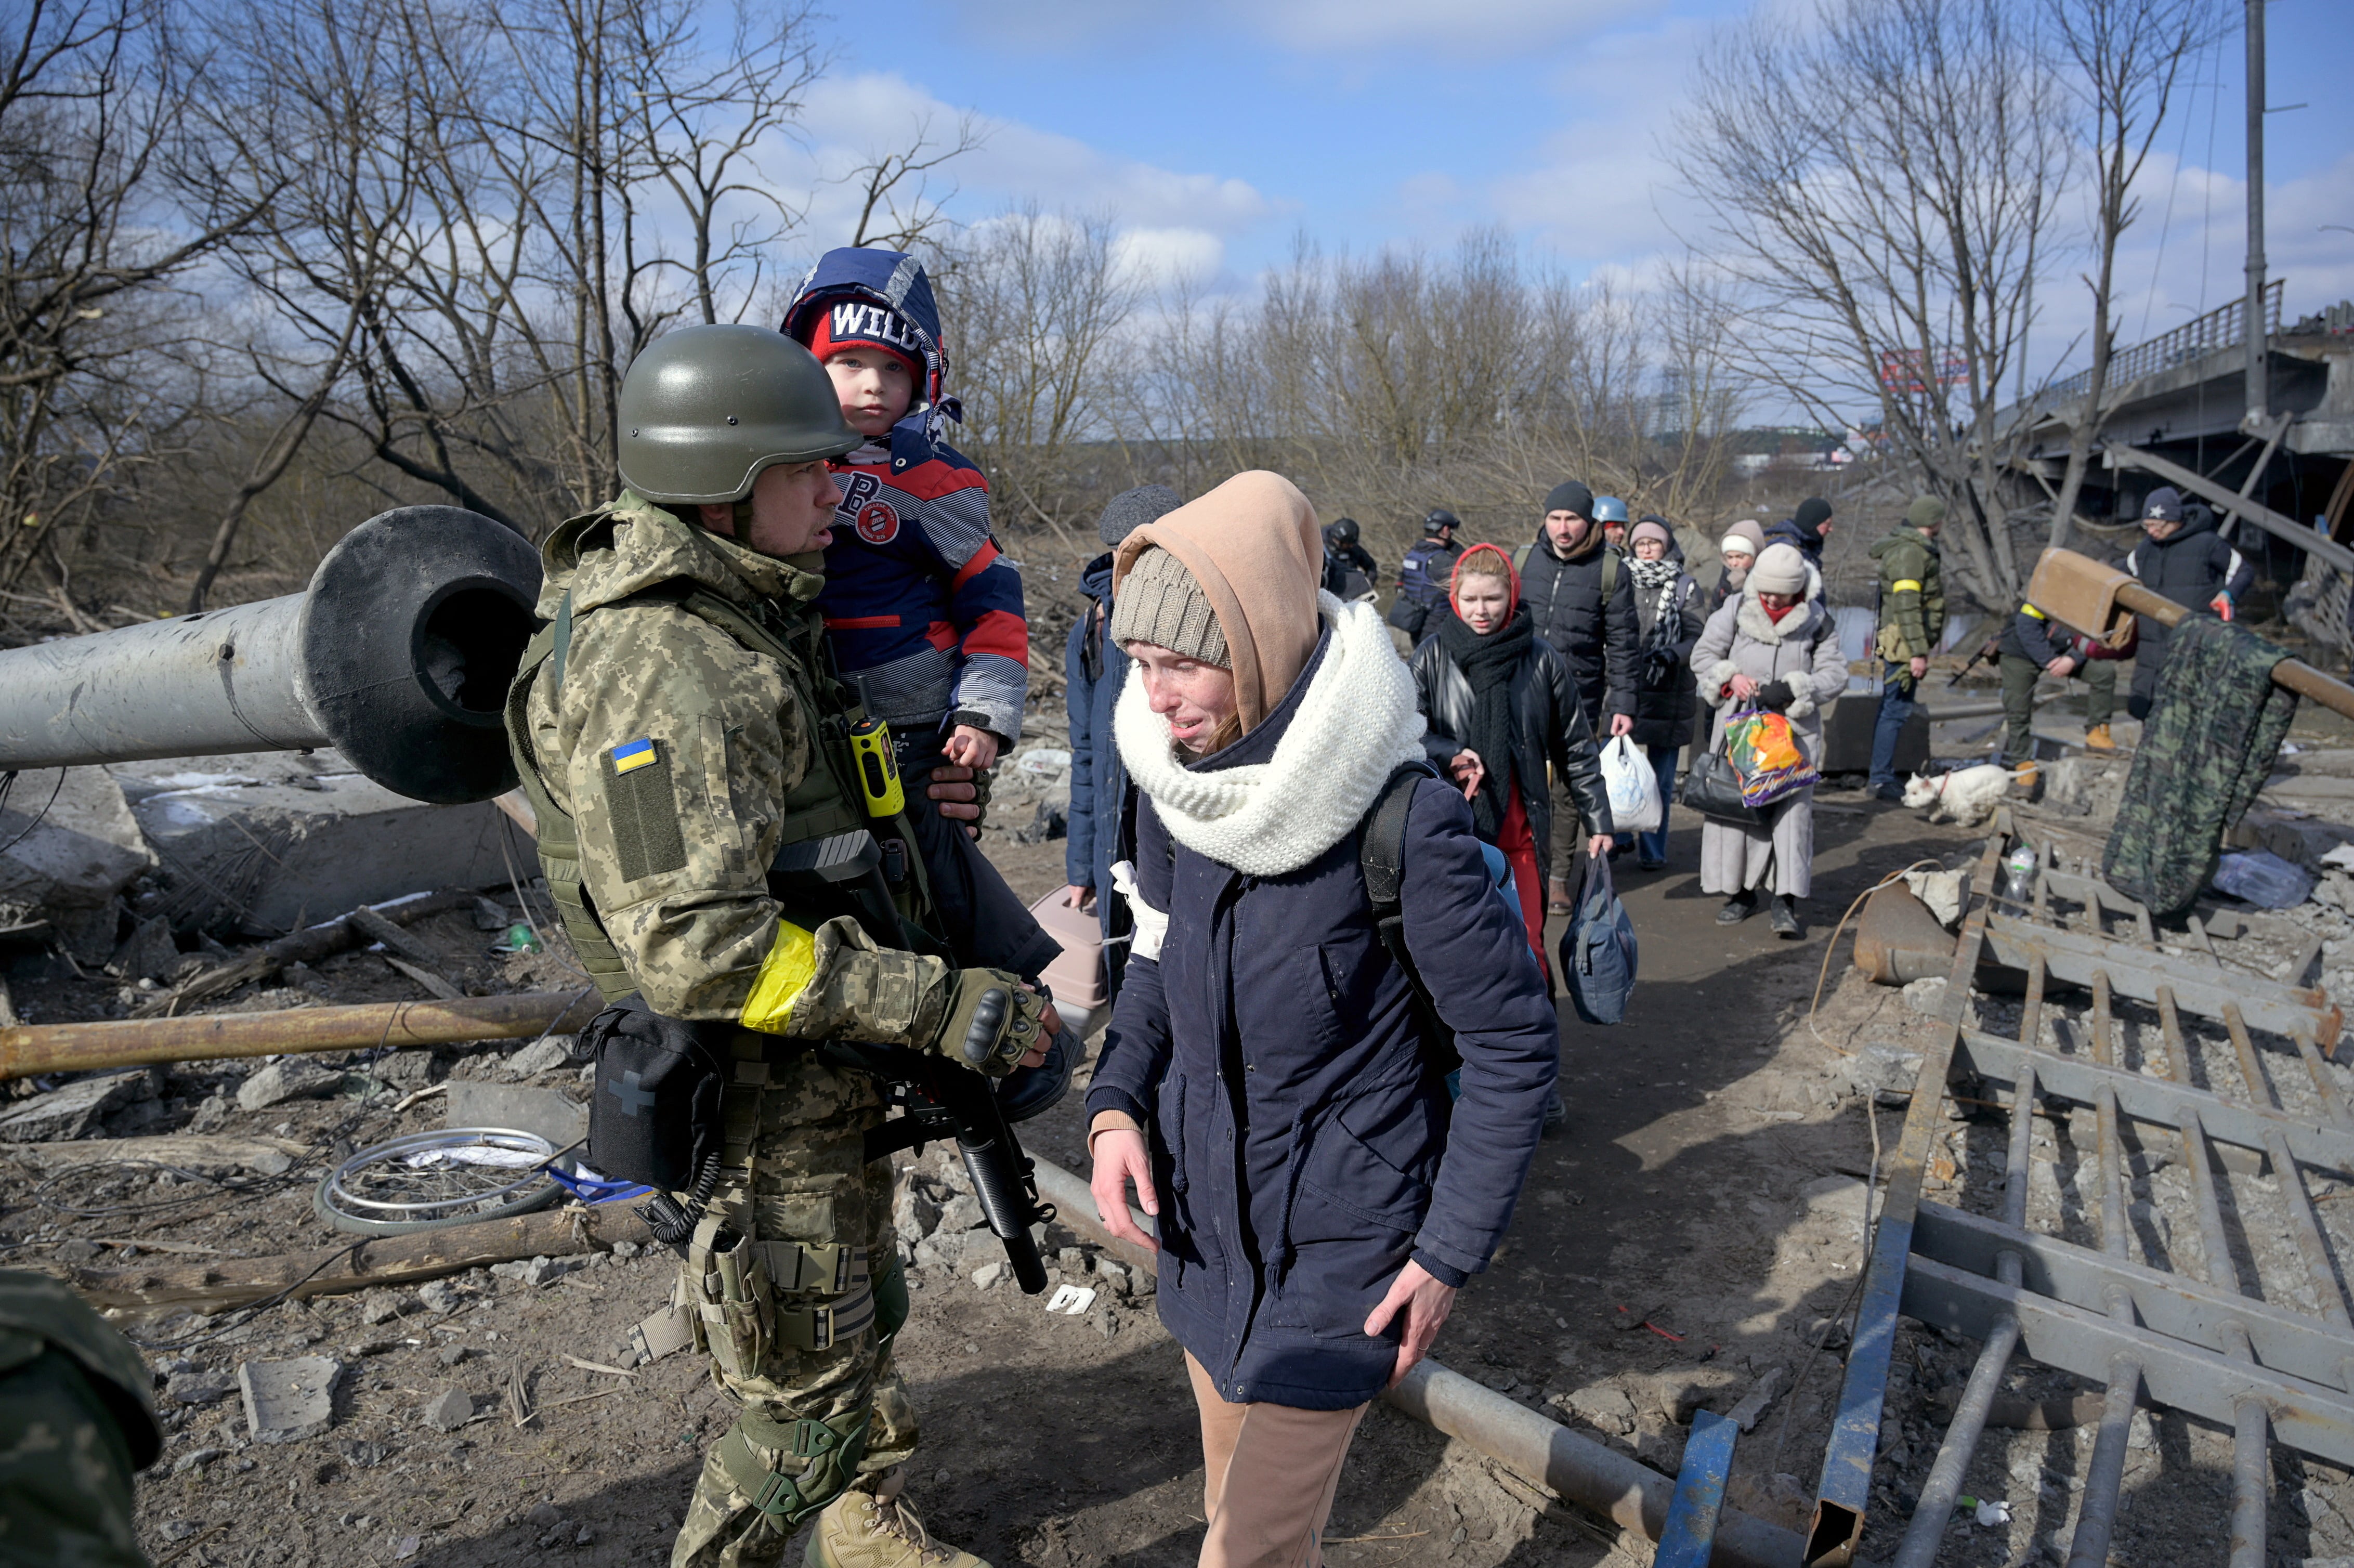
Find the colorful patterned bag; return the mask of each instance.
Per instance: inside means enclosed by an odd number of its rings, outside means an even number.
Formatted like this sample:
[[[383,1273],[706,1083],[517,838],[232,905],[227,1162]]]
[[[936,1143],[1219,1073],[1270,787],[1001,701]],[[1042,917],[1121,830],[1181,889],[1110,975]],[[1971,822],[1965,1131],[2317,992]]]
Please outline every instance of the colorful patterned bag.
[[[1725,735],[1726,754],[1741,781],[1743,802],[1754,809],[1769,805],[1819,781],[1819,771],[1800,753],[1787,715],[1766,709],[1753,708],[1737,712],[1727,720]]]

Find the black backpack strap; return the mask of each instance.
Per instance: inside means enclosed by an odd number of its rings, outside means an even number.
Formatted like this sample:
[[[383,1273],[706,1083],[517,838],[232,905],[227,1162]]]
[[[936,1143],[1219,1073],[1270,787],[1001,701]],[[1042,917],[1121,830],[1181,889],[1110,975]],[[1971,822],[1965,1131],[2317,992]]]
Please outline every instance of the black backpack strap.
[[[1426,1061],[1440,1076],[1453,1072],[1461,1065],[1453,1032],[1440,1018],[1432,997],[1413,959],[1405,938],[1402,908],[1404,839],[1412,798],[1420,780],[1440,777],[1436,768],[1425,760],[1402,764],[1384,783],[1364,821],[1360,841],[1361,868],[1377,935],[1409,982]]]

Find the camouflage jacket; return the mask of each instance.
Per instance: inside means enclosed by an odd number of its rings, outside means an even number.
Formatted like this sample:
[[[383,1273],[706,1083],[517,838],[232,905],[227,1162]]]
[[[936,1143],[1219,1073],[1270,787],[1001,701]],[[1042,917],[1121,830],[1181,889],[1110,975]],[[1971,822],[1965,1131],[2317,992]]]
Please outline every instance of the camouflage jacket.
[[[1897,662],[1935,654],[1945,630],[1946,608],[1942,588],[1940,553],[1935,539],[1902,523],[1887,535],[1873,544],[1870,552],[1879,564],[1882,624],[1877,645],[1883,658]]]
[[[155,1461],[163,1436],[153,1410],[149,1370],[135,1350],[66,1285],[42,1275],[0,1270],[0,1563],[58,1568],[143,1568],[147,1560],[139,1549],[133,1525],[133,1472]]]
[[[785,801],[812,767],[816,723],[784,662],[752,648],[653,588],[682,584],[704,588],[755,617],[813,618],[821,555],[779,561],[705,531],[627,491],[616,502],[558,527],[544,548],[546,576],[537,613],[551,620],[569,593],[572,621],[559,684],[549,663],[533,673],[524,708],[538,784],[576,825],[582,891],[639,992],[655,1012],[678,1019],[728,1022],[800,1039],[835,1037],[922,1047],[936,1036],[949,1004],[951,974],[938,959],[879,948],[850,919],[834,917],[805,929],[770,893],[767,874],[782,837]]]

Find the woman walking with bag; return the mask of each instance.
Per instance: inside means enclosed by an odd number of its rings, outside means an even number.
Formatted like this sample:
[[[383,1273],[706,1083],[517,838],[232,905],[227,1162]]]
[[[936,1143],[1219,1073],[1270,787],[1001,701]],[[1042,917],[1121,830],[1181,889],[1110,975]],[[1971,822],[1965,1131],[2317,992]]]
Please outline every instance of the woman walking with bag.
[[[1413,684],[1374,609],[1317,593],[1320,551],[1314,513],[1295,487],[1271,473],[1245,473],[1132,535],[1117,554],[1112,632],[1137,664],[1114,716],[1118,746],[1139,791],[1135,863],[1114,869],[1136,912],[1136,943],[1088,1097],[1094,1198],[1108,1228],[1139,1245],[1157,1245],[1129,1219],[1129,1188],[1158,1224],[1160,1316],[1186,1353],[1204,1453],[1205,1568],[1314,1566],[1348,1445],[1367,1404],[1426,1353],[1460,1287],[1492,1256],[1524,1179],[1557,1066],[1555,1016],[1517,919],[1496,894],[1461,791],[1427,775],[1410,779],[1401,853],[1403,940],[1460,1054],[1460,1097],[1450,1104],[1444,1065],[1417,1023],[1417,994],[1375,927],[1360,862],[1366,815],[1424,750]]]
[[[1696,702],[1691,654],[1706,623],[1703,589],[1672,556],[1673,537],[1666,526],[1648,517],[1631,530],[1629,570],[1633,577],[1639,634],[1638,657],[1639,675],[1631,742],[1645,748],[1657,782],[1660,810],[1659,825],[1634,835],[1617,835],[1620,848],[1632,839],[1638,849],[1638,867],[1649,872],[1665,868],[1668,828],[1681,749],[1693,729]]]
[[[1551,979],[1544,938],[1544,889],[1550,874],[1552,793],[1544,785],[1549,766],[1565,784],[1584,817],[1597,827],[1585,845],[1589,856],[1609,848],[1611,816],[1596,747],[1565,660],[1534,632],[1531,618],[1516,613],[1520,584],[1508,555],[1491,544],[1472,546],[1456,565],[1449,590],[1450,613],[1410,659],[1417,706],[1429,726],[1423,742],[1426,754],[1463,789],[1479,836],[1502,852],[1511,864],[1530,946]]]
[[[1690,657],[1700,697],[1714,709],[1709,739],[1712,753],[1723,746],[1727,723],[1735,712],[1757,708],[1784,715],[1803,761],[1819,766],[1822,709],[1844,690],[1849,677],[1833,619],[1819,598],[1819,582],[1796,547],[1779,542],[1762,552],[1738,595],[1712,615]],[[1718,922],[1735,925],[1755,912],[1761,891],[1770,893],[1767,913],[1776,935],[1793,940],[1802,935],[1795,906],[1810,893],[1813,789],[1810,784],[1757,810],[1758,821],[1745,824],[1710,818],[1702,825],[1702,890],[1726,895]]]

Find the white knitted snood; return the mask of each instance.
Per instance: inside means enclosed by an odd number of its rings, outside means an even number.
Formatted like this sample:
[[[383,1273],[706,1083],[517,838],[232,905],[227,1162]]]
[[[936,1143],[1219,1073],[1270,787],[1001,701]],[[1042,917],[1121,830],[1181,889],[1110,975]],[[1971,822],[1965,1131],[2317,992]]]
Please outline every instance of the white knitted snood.
[[[1115,738],[1124,764],[1177,842],[1248,875],[1278,875],[1309,863],[1355,827],[1398,765],[1421,758],[1425,720],[1416,708],[1414,683],[1377,611],[1320,591],[1320,614],[1334,628],[1331,642],[1269,761],[1202,772],[1189,771],[1171,737],[1169,721],[1150,710],[1139,667],[1132,669],[1115,709]]]

